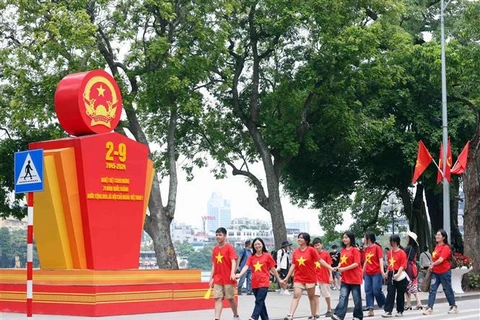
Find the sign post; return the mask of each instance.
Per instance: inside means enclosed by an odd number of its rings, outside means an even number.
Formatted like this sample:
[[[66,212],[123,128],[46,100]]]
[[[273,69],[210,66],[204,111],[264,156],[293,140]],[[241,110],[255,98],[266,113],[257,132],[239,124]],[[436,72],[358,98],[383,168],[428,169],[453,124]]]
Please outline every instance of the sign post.
[[[43,191],[44,187],[43,170],[44,165],[43,160],[43,149],[38,149],[28,151],[16,152],[14,156],[15,189],[15,193],[27,193],[28,215],[27,219],[28,223],[27,232],[27,312],[27,317],[32,317],[33,311],[33,192]]]

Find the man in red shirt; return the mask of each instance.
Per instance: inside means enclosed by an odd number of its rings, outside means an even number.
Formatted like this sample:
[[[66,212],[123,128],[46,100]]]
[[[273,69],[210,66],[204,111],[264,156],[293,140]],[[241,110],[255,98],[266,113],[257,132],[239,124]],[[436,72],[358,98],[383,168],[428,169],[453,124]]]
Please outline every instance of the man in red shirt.
[[[211,277],[209,283],[210,287],[213,288],[213,293],[215,301],[215,320],[219,320],[222,312],[222,301],[224,298],[228,300],[230,304],[234,317],[232,318],[235,320],[239,320],[237,305],[234,299],[236,279],[235,275],[237,255],[234,247],[226,242],[226,236],[227,232],[225,228],[221,227],[216,230],[216,238],[218,245],[214,247],[212,254],[212,264]]]
[[[315,289],[316,303],[316,316],[320,317],[319,306],[319,299],[320,295],[324,297],[327,305],[327,312],[325,313],[325,317],[332,317],[331,299],[330,290],[330,285],[333,284],[333,280],[332,271],[327,268],[321,266],[321,265],[318,261],[316,262],[317,284]],[[313,241],[313,245],[319,254],[320,258],[322,259],[330,265],[332,264],[332,260],[328,251],[323,250],[323,246],[321,238],[315,238]]]

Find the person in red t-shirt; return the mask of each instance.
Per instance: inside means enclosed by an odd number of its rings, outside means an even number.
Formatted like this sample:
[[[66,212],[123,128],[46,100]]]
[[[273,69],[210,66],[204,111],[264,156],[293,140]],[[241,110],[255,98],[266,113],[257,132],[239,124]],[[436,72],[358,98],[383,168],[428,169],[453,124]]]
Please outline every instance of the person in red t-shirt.
[[[385,302],[385,298],[382,289],[384,274],[384,265],[382,248],[377,244],[375,235],[371,232],[366,232],[364,235],[364,262],[363,267],[364,281],[366,300],[366,306],[368,310],[367,316],[369,317],[374,316],[374,299],[375,297],[379,308],[383,308]]]
[[[269,318],[265,303],[266,298],[270,284],[270,271],[276,277],[279,283],[281,283],[281,279],[275,267],[275,262],[272,257],[268,252],[265,246],[264,241],[260,238],[255,238],[252,243],[255,253],[250,255],[245,265],[241,271],[236,277],[239,278],[251,268],[252,274],[251,285],[255,299],[255,306],[251,316],[250,320],[258,320],[259,316],[263,320],[268,320]]]
[[[451,283],[451,267],[450,262],[451,250],[448,244],[448,236],[445,230],[441,229],[435,234],[436,246],[432,254],[432,262],[428,268],[432,272],[431,277],[431,283],[428,301],[428,308],[422,313],[425,315],[431,315],[433,312],[433,307],[435,300],[438,287],[441,283],[450,307],[448,313],[449,314],[454,314],[458,313],[458,309],[455,303],[455,299]]]
[[[315,303],[316,267],[316,262],[330,270],[334,270],[327,262],[320,258],[316,250],[310,246],[310,235],[305,232],[298,233],[298,241],[299,247],[292,253],[292,264],[286,276],[282,281],[285,286],[295,270],[293,287],[294,289],[294,293],[290,309],[290,313],[283,320],[289,320],[293,319],[294,314],[298,306],[299,300],[301,298],[303,290],[307,290],[307,295],[309,299],[312,319],[315,317]]]
[[[409,280],[405,271],[407,266],[407,257],[405,251],[400,246],[400,238],[398,234],[394,234],[390,236],[390,243],[391,249],[388,254],[387,260],[388,264],[387,285],[387,296],[384,308],[385,313],[381,317],[392,317],[392,313],[396,295],[396,308],[397,312],[396,316],[402,316],[405,308],[405,294]]]
[[[324,297],[327,305],[327,312],[325,313],[325,317],[331,317],[332,313],[331,303],[330,286],[333,282],[332,271],[326,268],[321,266],[320,262],[316,262],[317,284],[315,289],[316,317],[320,317],[319,306],[319,298],[321,294]],[[313,246],[319,254],[320,258],[327,262],[330,266],[332,264],[332,260],[328,251],[323,250],[323,246],[321,238],[314,238],[313,242]]]
[[[235,275],[237,255],[235,250],[232,245],[226,243],[226,236],[227,232],[225,228],[221,227],[216,230],[216,238],[218,245],[214,247],[212,254],[212,264],[211,277],[209,283],[210,287],[213,288],[213,294],[215,301],[215,318],[216,320],[220,319],[222,308],[222,301],[224,298],[228,300],[230,304],[234,317],[232,318],[235,320],[239,320],[237,305],[234,299],[236,279]]]
[[[354,303],[353,317],[356,319],[363,320],[362,301],[361,294],[362,274],[361,257],[360,250],[355,245],[355,237],[353,233],[347,230],[342,237],[342,249],[340,253],[340,261],[338,267],[336,268],[341,274],[341,280],[339,300],[331,319],[338,320],[343,320],[347,312],[350,292],[352,292]]]

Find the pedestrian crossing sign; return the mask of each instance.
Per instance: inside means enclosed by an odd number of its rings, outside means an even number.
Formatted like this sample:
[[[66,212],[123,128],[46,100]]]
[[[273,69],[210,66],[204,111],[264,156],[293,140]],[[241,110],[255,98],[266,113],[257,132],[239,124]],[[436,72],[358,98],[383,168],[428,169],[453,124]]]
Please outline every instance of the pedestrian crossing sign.
[[[43,191],[44,187],[43,180],[43,149],[35,149],[37,150],[32,150],[17,152],[14,155],[15,193],[21,193]]]

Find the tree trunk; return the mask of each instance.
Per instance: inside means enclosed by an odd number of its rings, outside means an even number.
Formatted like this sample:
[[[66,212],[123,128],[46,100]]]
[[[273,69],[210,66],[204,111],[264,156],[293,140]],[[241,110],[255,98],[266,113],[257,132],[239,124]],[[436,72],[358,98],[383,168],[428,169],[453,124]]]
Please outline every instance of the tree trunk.
[[[419,247],[422,248],[426,245],[431,247],[432,243],[431,230],[430,230],[425,207],[425,203],[423,197],[424,185],[419,183],[417,186],[415,195],[412,206],[412,210],[405,210],[406,216],[409,222],[409,229],[417,234],[418,238]],[[405,208],[410,207],[406,205],[405,200],[407,200],[407,205],[410,200],[410,196],[407,189],[402,189],[401,195]]]
[[[425,196],[427,204],[428,209],[428,213],[430,218],[432,237],[430,241],[434,244],[433,236],[438,230],[443,228],[443,213],[441,205],[442,201],[440,194],[435,194],[433,190],[426,187],[425,190]]]
[[[154,174],[148,207],[150,215],[146,216],[144,228],[147,233],[152,239],[159,269],[178,269],[178,265],[171,237],[170,228],[171,221],[173,220],[175,209],[175,200],[177,192],[177,175],[173,149],[175,148],[174,139],[174,129],[176,122],[176,113],[171,115],[169,132],[167,137],[169,158],[174,158],[169,161],[170,169],[169,176],[170,180],[168,205],[165,208],[162,204],[162,199],[160,189],[160,183],[156,174]],[[125,108],[129,124],[129,129],[132,133],[138,142],[143,143],[148,146],[148,141],[144,132],[139,123],[135,110],[131,108]],[[150,157],[152,153],[149,151]]]
[[[473,270],[476,274],[480,273],[480,250],[480,123],[477,119],[477,130],[473,139],[471,142],[468,154],[468,159],[466,171],[463,176],[464,182],[465,204],[464,219],[465,253],[473,262]],[[480,119],[480,114],[476,117]]]

